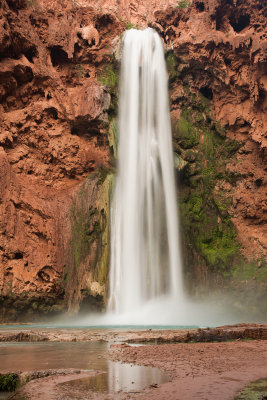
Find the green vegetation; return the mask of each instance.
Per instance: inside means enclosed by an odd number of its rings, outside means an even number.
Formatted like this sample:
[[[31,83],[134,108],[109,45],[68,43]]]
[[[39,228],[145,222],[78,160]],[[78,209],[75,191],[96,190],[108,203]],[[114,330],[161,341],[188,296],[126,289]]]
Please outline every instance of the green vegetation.
[[[99,219],[99,211],[95,208],[91,206],[87,209],[83,201],[78,203],[78,207],[73,206],[71,210],[72,222],[72,241],[73,247],[74,265],[76,270],[79,266],[79,265],[90,252],[91,244],[95,241],[102,230],[101,223]]]
[[[65,303],[68,309],[76,311],[79,304],[86,307],[91,306],[103,309],[105,304],[105,288],[107,284],[108,267],[109,259],[109,224],[110,198],[113,182],[113,175],[109,168],[103,167],[89,175],[87,180],[83,184],[79,192],[75,197],[73,204],[70,210],[71,234],[71,238],[69,242],[69,247],[68,258],[62,278],[62,283],[65,290]],[[93,282],[98,287],[97,292],[92,288]]]
[[[97,186],[102,186],[104,183],[107,177],[111,172],[112,171],[108,168],[103,166],[98,170],[98,175]]]
[[[4,391],[11,392],[16,390],[19,384],[19,378],[17,374],[13,373],[10,373],[6,374],[0,374],[0,391]]]
[[[112,90],[117,89],[119,81],[119,75],[118,66],[116,66],[114,62],[110,62],[112,63],[109,63],[103,68],[98,77],[98,81],[107,87],[107,88]]]
[[[170,85],[179,77],[180,73],[178,70],[178,65],[179,63],[177,58],[174,54],[173,51],[168,51],[165,56],[167,68],[169,76],[169,83]]]
[[[228,171],[227,166],[228,162],[236,162],[236,154],[242,144],[227,138],[225,128],[215,119],[210,106],[210,101],[200,93],[191,93],[188,87],[184,85],[184,96],[180,98],[181,106],[181,115],[179,121],[173,121],[173,129],[174,147],[176,154],[186,162],[180,172],[181,185],[179,192],[179,199],[183,246],[185,250],[185,276],[188,283],[195,279],[196,273],[194,266],[198,265],[198,270],[207,272],[207,283],[216,283],[214,286],[227,288],[232,308],[239,312],[245,309],[261,319],[266,313],[266,300],[267,278],[266,261],[259,259],[250,262],[243,256],[229,212],[232,204],[232,198],[235,187],[241,176],[237,173]]]
[[[231,194],[224,191],[224,184],[227,180],[226,163],[235,153],[239,147],[236,142],[226,139],[224,130],[212,115],[209,105],[209,100],[200,94],[193,94],[185,87],[186,95],[183,99],[181,118],[173,124],[173,131],[176,151],[188,162],[183,170],[182,181],[182,188],[180,198],[180,205],[184,240],[190,258],[194,252],[200,255],[203,261],[211,271],[227,276],[231,267],[240,256],[238,243],[236,239],[236,232],[228,214],[228,210],[231,203]]]
[[[235,399],[238,400],[262,400],[266,398],[267,398],[267,379],[264,379],[253,382],[248,385],[242,390],[240,392],[236,397]]]
[[[190,4],[190,0],[180,0],[178,3],[178,4],[177,8],[181,8],[183,9],[188,8]]]
[[[113,118],[110,122],[108,136],[109,145],[112,150],[113,155],[116,159],[117,156],[117,152],[118,136],[118,123],[116,118]]]
[[[114,59],[113,59],[101,69],[98,74],[98,81],[106,87],[111,97],[111,99],[110,106],[108,111],[109,119],[110,121],[117,116],[118,110],[117,112],[118,106],[118,97],[119,75],[119,66],[116,60]]]
[[[190,115],[190,110],[183,110],[182,115],[179,121],[178,120],[176,124],[174,127],[174,131],[181,144],[182,147],[186,149],[191,148],[199,143],[199,133],[198,129],[194,127],[194,124],[192,119]]]
[[[263,257],[262,259],[250,261],[251,262],[247,262],[244,260],[233,267],[232,275],[235,280],[238,281],[253,281],[261,283],[265,283],[267,286],[267,263],[266,261]]]
[[[126,22],[126,28],[127,30],[134,29],[138,29],[134,24],[130,22]]]
[[[82,186],[78,195],[71,208],[72,239],[70,245],[70,261],[64,272],[64,282],[66,286],[73,285],[78,275],[81,265],[84,264],[84,267],[90,271],[95,280],[101,284],[106,283],[106,279],[108,259],[109,232],[108,228],[109,212],[109,195],[111,186],[112,176],[111,171],[105,167],[101,167],[95,174],[91,174],[88,180]],[[96,195],[95,201],[90,203],[88,199],[93,199],[91,198]]]
[[[26,2],[29,6],[34,7],[34,2],[31,0],[26,0]]]

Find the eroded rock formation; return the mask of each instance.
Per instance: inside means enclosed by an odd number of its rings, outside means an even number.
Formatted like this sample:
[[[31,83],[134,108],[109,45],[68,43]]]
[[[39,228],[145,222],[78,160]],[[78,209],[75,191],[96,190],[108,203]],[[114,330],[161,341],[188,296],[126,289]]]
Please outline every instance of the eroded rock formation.
[[[241,242],[245,247],[246,255],[253,257],[266,254],[266,237],[264,233],[264,222],[266,222],[266,210],[264,157],[266,157],[267,140],[266,136],[267,126],[266,109],[267,105],[266,92],[267,88],[266,73],[266,9],[260,0],[252,3],[245,1],[233,1],[218,1],[194,2],[190,10],[177,9],[156,13],[156,20],[162,28],[163,34],[168,47],[172,48],[179,61],[178,68],[181,74],[181,79],[176,80],[172,93],[173,112],[180,109],[181,97],[185,95],[184,87],[186,83],[194,93],[200,92],[213,105],[216,118],[226,129],[228,138],[234,139],[240,143],[240,148],[236,153],[236,159],[226,166],[231,172],[240,176],[234,188],[232,208],[230,212]]]
[[[110,58],[110,46],[119,33],[121,23],[115,16],[98,14],[91,9],[77,7],[71,10],[43,9],[28,2],[9,2],[1,1],[1,64],[0,71],[1,123],[0,144],[1,198],[0,275],[1,309],[5,318],[12,318],[11,308],[16,308],[15,315],[30,308],[32,312],[58,309],[57,303],[63,299],[64,286],[62,282],[64,266],[69,262],[72,235],[71,207],[87,176],[96,171],[101,175],[109,164],[110,154],[107,134],[108,130],[108,111],[110,107],[111,97],[104,85],[97,80],[96,71],[104,66]]]
[[[68,308],[77,312],[80,302],[102,306],[105,299],[108,263],[108,196],[116,151],[116,121],[118,66],[115,55],[122,32],[132,26],[152,26],[160,33],[168,51],[166,56],[170,75],[170,89],[175,151],[186,165],[180,175],[182,218],[187,213],[189,223],[185,228],[185,238],[190,236],[192,243],[185,239],[186,275],[205,284],[215,272],[217,285],[222,286],[220,264],[224,275],[239,274],[242,282],[257,283],[265,289],[266,265],[264,261],[267,246],[264,228],[266,209],[264,157],[266,153],[266,5],[260,0],[228,0],[178,1],[129,2],[101,1],[94,5],[86,1],[0,0],[0,177],[0,319],[17,319],[23,312],[32,317],[35,312],[53,312]],[[251,262],[238,269],[238,241],[245,259]],[[217,239],[212,239],[201,231],[201,226]],[[208,181],[207,190],[202,187]]]

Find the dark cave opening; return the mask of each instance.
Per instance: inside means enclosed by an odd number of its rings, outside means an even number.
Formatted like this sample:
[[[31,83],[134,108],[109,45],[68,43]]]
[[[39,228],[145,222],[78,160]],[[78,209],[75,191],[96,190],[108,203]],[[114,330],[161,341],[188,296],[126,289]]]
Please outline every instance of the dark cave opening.
[[[223,25],[223,18],[221,14],[218,14],[216,17],[216,30],[221,30],[221,29]]]
[[[56,109],[57,108],[51,107],[50,108],[46,108],[45,110],[46,114],[50,116],[54,119],[57,120],[58,118],[58,113]]]
[[[37,56],[37,52],[36,48],[32,47],[30,48],[23,53],[28,60],[29,61],[32,63],[33,63],[33,58]]]
[[[214,99],[213,98],[213,93],[211,88],[207,86],[205,86],[200,89],[200,93],[206,98],[210,100]]]
[[[38,271],[37,275],[39,279],[40,278],[43,281],[48,282],[50,281],[50,277],[49,274],[47,274],[44,270],[44,268],[46,268],[45,266],[42,270]]]
[[[107,14],[106,14],[99,16],[97,19],[95,26],[96,29],[99,30],[104,27],[107,29],[108,29],[109,25],[113,23],[114,21],[111,15]]]
[[[88,313],[88,311],[98,311],[102,309],[103,307],[103,297],[102,295],[98,295],[94,296],[90,295],[86,289],[82,289],[81,292],[81,293],[83,296],[82,300],[80,304],[80,313]]]
[[[26,67],[21,65],[16,65],[13,72],[14,76],[18,83],[18,85],[20,85],[24,84],[33,80],[33,73],[31,68],[27,66]]]
[[[16,252],[14,256],[15,259],[22,259],[23,257],[23,253],[21,252]]]
[[[89,121],[85,118],[77,118],[72,122],[71,127],[71,134],[79,136],[82,136],[90,138],[94,136],[98,138],[98,136],[102,136],[100,134],[100,128],[101,124],[97,120],[91,121]]]
[[[50,54],[52,65],[55,66],[63,64],[68,62],[69,61],[67,53],[59,46],[54,46],[50,48]]]
[[[246,14],[244,15],[240,15],[237,20],[235,16],[230,16],[229,21],[235,32],[239,33],[240,32],[246,28],[250,23],[250,16]]]
[[[261,187],[263,183],[263,179],[261,178],[259,178],[255,180],[255,183],[257,187]]]
[[[74,53],[73,57],[75,61],[76,60],[77,62],[79,55],[79,54],[82,48],[78,43],[75,43],[74,48]]]
[[[205,6],[203,2],[196,2],[196,9],[200,12],[206,11],[205,10]]]
[[[27,4],[27,2],[20,0],[7,0],[8,7],[12,10],[16,12],[16,11],[21,9],[26,8]]]
[[[259,93],[258,102],[257,100],[258,105],[263,104],[266,96],[266,92],[264,88],[262,87],[259,88]]]

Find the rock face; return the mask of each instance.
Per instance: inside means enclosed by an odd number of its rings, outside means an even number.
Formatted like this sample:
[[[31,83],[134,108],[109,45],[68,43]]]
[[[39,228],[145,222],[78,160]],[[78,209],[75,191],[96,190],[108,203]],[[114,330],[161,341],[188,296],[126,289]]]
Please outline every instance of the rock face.
[[[103,0],[94,5],[86,1],[0,0],[0,177],[0,319],[16,319],[24,313],[30,319],[37,313],[56,312],[66,308],[77,312],[80,303],[102,307],[106,296],[108,263],[108,203],[113,159],[116,154],[116,121],[118,70],[115,54],[122,32],[133,25],[154,27],[161,35],[168,51],[166,56],[170,77],[171,108],[175,151],[185,166],[179,177],[181,184],[181,217],[184,222],[185,272],[192,279],[206,284],[215,273],[217,286],[224,286],[221,280],[223,273],[232,279],[234,271],[240,282],[259,284],[265,289],[266,265],[263,260],[267,247],[264,226],[266,219],[266,176],[264,168],[266,149],[266,10],[260,0],[235,0],[171,1],[144,1],[140,2]],[[251,262],[239,268],[241,254]],[[202,235],[201,226],[211,233],[214,239]],[[242,247],[238,250],[237,240]]]
[[[266,156],[267,141],[266,136],[267,126],[266,111],[267,103],[266,92],[267,88],[266,65],[266,23],[266,10],[263,6],[261,1],[251,3],[250,1],[216,1],[194,2],[188,11],[178,9],[156,13],[156,21],[161,25],[167,47],[172,48],[179,61],[179,67],[182,79],[176,81],[176,85],[172,92],[173,114],[179,110],[179,101],[184,94],[183,87],[187,84],[191,91],[195,93],[199,92],[212,103],[216,118],[225,126],[228,138],[234,139],[240,143],[240,148],[236,153],[236,160],[231,160],[231,165],[226,166],[230,173],[238,175],[233,195],[233,201],[230,213],[238,233],[239,239],[246,249],[246,255],[252,257],[266,255],[267,242],[264,233],[264,222],[266,222],[266,200],[265,191],[266,177],[264,169],[264,156]]]
[[[1,196],[0,207],[0,299],[1,307],[0,318],[12,318],[10,311],[14,303],[14,318],[20,313],[28,310],[41,312],[56,311],[61,304],[64,292],[64,266],[68,267],[70,242],[72,237],[71,207],[85,180],[89,174],[101,171],[109,165],[110,155],[108,140],[108,111],[110,107],[111,97],[106,88],[97,80],[96,71],[106,65],[111,56],[108,46],[119,33],[121,22],[114,16],[99,14],[89,8],[79,8],[63,11],[48,8],[44,9],[28,2],[1,2],[1,27],[0,110],[1,114],[0,153]],[[108,30],[112,33],[105,39]]]
[[[266,157],[267,106],[266,91],[266,23],[266,11],[259,2],[231,1],[204,2],[194,1],[187,11],[180,8],[155,13],[156,23],[160,26],[168,48],[173,50],[174,60],[168,64],[173,77],[171,85],[172,112],[176,149],[188,163],[181,181],[181,217],[184,230],[185,266],[188,279],[199,282],[189,289],[196,293],[201,285],[213,287],[224,287],[229,285],[239,293],[235,302],[240,308],[243,302],[249,310],[258,308],[266,313],[266,280],[267,276],[266,263],[266,171],[264,161]],[[239,291],[246,289],[246,294]],[[176,123],[177,118],[181,121]]]

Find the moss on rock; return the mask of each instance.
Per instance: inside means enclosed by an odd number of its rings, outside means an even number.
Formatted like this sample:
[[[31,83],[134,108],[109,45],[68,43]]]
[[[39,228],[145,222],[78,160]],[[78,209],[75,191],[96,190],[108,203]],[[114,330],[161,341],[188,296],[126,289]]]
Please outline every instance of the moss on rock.
[[[108,274],[109,252],[109,220],[110,198],[113,179],[113,174],[106,168],[100,168],[97,172],[91,175],[82,186],[72,205],[70,214],[72,229],[72,236],[69,248],[69,260],[65,268],[64,277],[67,307],[71,311],[78,311],[80,303],[85,301],[94,308],[102,309],[105,303]]]
[[[5,374],[0,374],[0,392],[2,391],[11,392],[16,390],[19,384],[19,378],[18,374],[14,373],[9,373]]]
[[[172,51],[167,51],[165,57],[167,69],[169,77],[169,83],[170,85],[179,77],[180,73],[178,69],[179,61]]]
[[[267,398],[267,379],[263,379],[253,382],[248,385],[242,390],[238,394],[235,399],[238,400],[262,400]]]
[[[266,265],[263,259],[248,261],[242,253],[240,244],[229,212],[232,205],[232,196],[240,176],[227,170],[227,164],[236,157],[236,153],[242,144],[227,137],[225,128],[214,117],[208,100],[200,93],[191,93],[188,87],[184,86],[184,95],[180,97],[181,105],[181,116],[179,120],[173,121],[173,132],[174,148],[186,164],[179,172],[180,188],[178,196],[179,200],[183,247],[184,251],[184,274],[187,287],[192,294],[207,294],[211,289],[220,295],[226,292],[231,302],[231,307],[237,311],[253,315],[260,319],[266,314],[267,286],[267,274]]]
[[[222,128],[212,117],[206,100],[201,95],[197,96],[187,92],[182,109],[181,119],[174,124],[174,138],[182,149],[185,149],[184,156],[185,160],[189,162],[186,167],[182,176],[182,188],[180,198],[181,214],[185,245],[188,253],[192,253],[192,246],[202,258],[211,271],[223,273],[229,269],[239,252],[239,246],[236,240],[236,233],[227,211],[230,199],[228,193],[215,191],[215,186],[226,180],[225,174],[227,161],[229,157],[237,147],[234,142],[224,138],[221,133]]]
[[[97,76],[100,83],[105,86],[111,97],[110,105],[108,110],[109,120],[117,116],[118,112],[118,97],[119,75],[119,64],[115,57],[116,56],[110,56],[109,60],[99,71]]]
[[[47,296],[44,296],[44,293],[34,293],[34,295],[27,293],[10,296],[0,296],[0,321],[7,322],[5,321],[12,322],[37,321],[47,319],[56,316],[63,312],[65,308],[63,296],[63,291],[59,294],[58,294],[57,298]]]

